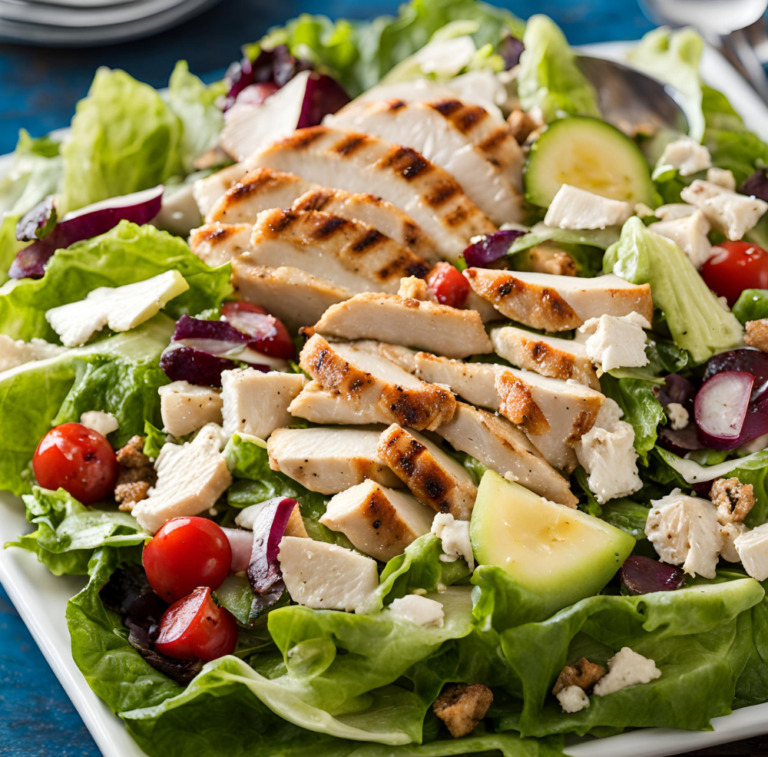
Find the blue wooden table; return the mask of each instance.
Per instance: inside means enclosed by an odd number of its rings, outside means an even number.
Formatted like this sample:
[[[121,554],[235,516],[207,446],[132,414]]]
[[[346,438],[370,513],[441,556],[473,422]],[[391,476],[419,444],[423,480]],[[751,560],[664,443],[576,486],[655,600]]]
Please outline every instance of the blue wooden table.
[[[303,12],[322,12],[329,15],[361,18],[396,11],[397,1],[335,0],[283,0],[279,3],[250,0],[225,0],[217,7],[175,29],[145,40],[119,45],[76,50],[36,48],[6,44],[0,46],[0,154],[13,150],[19,128],[27,128],[34,137],[68,124],[78,99],[84,95],[97,66],[120,67],[138,78],[156,86],[164,86],[177,58],[186,58],[192,70],[210,80],[219,77],[228,63],[238,57],[240,44],[258,39],[267,28]],[[7,757],[99,757],[99,751],[6,595],[0,587],[0,756]],[[496,0],[524,18],[536,12],[549,14],[561,25],[572,43],[579,44],[616,39],[636,39],[651,28],[634,0]]]

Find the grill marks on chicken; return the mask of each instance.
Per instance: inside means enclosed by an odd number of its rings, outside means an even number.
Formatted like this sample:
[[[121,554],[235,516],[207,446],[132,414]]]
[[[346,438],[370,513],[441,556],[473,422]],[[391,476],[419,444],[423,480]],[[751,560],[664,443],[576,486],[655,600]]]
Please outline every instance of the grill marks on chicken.
[[[456,260],[472,236],[494,232],[496,227],[463,192],[457,180],[445,171],[431,163],[412,148],[396,145],[369,135],[343,132],[325,127],[314,127],[298,131],[247,160],[248,169],[268,167],[281,171],[297,173],[306,179],[354,192],[366,193],[374,186],[381,197],[407,213],[433,240],[446,258]]]

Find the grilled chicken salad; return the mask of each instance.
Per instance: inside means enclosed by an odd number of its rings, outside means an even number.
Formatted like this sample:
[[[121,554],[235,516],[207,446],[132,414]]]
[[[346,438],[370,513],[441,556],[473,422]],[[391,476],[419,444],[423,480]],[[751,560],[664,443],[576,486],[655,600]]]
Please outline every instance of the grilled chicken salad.
[[[0,186],[5,213],[0,232],[0,488],[20,496],[34,530],[6,546],[29,550],[54,573],[89,576],[66,610],[74,659],[93,690],[120,716],[147,755],[395,757],[500,753],[508,757],[562,755],[567,735],[604,737],[637,727],[708,729],[711,719],[768,698],[768,412],[768,146],[747,130],[724,96],[698,79],[702,42],[691,30],[652,32],[631,50],[630,64],[675,86],[684,99],[689,134],[654,123],[611,122],[559,29],[543,15],[522,23],[507,12],[471,0],[417,0],[394,17],[363,23],[302,16],[248,47],[223,80],[207,87],[180,62],[163,94],[118,71],[100,70],[63,140],[21,134],[10,171]]]

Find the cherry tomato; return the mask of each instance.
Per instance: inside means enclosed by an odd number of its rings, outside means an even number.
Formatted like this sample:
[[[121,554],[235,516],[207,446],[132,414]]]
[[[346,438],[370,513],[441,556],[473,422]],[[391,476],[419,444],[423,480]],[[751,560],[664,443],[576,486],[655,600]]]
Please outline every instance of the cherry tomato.
[[[277,318],[269,314],[261,307],[245,302],[229,302],[222,307],[222,315],[233,327],[253,338],[247,346],[267,356],[288,360],[292,360],[296,358],[295,346],[285,325]]]
[[[441,304],[459,308],[464,305],[469,294],[470,288],[467,279],[453,266],[446,262],[439,262],[432,268],[426,279],[429,289],[433,292],[437,301]]]
[[[155,643],[157,651],[173,659],[190,660],[199,659],[207,662],[233,653],[237,645],[238,629],[234,616],[227,610],[216,605],[212,597],[210,587],[200,587],[168,608],[160,619],[158,635]]]
[[[157,594],[167,601],[180,600],[198,587],[218,588],[229,574],[232,563],[232,552],[230,543],[224,531],[213,521],[200,517],[179,517],[169,521],[162,526],[144,549],[142,559],[149,583]]]
[[[716,246],[715,253],[702,267],[702,275],[709,288],[719,296],[726,296],[729,306],[733,306],[744,289],[768,289],[768,252],[761,248],[747,242],[739,241],[726,241]]]
[[[33,457],[33,468],[37,481],[42,487],[53,490],[63,488],[85,506],[107,498],[113,493],[120,470],[114,450],[105,436],[74,421],[55,427],[42,438]]]

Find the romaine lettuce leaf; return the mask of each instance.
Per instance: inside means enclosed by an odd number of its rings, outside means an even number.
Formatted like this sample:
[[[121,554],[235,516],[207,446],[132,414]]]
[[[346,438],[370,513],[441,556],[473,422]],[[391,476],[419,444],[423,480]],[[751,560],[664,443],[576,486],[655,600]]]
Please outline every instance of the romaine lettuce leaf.
[[[175,319],[186,313],[193,315],[210,308],[219,308],[224,298],[232,293],[229,264],[213,270],[195,256],[184,241],[152,226],[138,226],[123,220],[115,228],[104,234],[57,251],[47,265],[45,275],[39,280],[23,279],[8,283],[0,291],[0,332],[27,341],[37,337],[56,342],[57,336],[45,319],[45,311],[57,306],[84,299],[89,292],[98,287],[117,287],[147,279],[169,270],[178,270],[189,284],[189,290],[171,301],[164,310]]]
[[[700,363],[717,353],[733,348],[741,344],[743,333],[741,326],[735,316],[721,307],[716,298],[687,257],[674,242],[655,233],[634,216],[625,223],[619,241],[606,251],[603,267],[605,273],[613,273],[634,284],[650,284],[655,307],[662,311],[676,346],[689,351],[695,362]]]
[[[529,19],[523,39],[525,49],[521,56],[519,72],[517,78],[518,94],[522,108],[526,111],[539,107],[546,123],[567,115],[583,115],[600,117],[596,93],[576,64],[575,56],[562,32],[550,18],[542,15],[535,15]]]
[[[743,579],[720,583],[704,583],[685,589],[633,597],[603,596],[588,598],[542,622],[520,625],[502,632],[502,650],[516,677],[524,701],[522,713],[502,717],[498,725],[501,730],[513,729],[527,736],[541,736],[556,733],[584,733],[648,726],[693,729],[707,729],[711,718],[730,713],[737,681],[753,651],[751,610],[764,601],[764,590],[755,580]],[[662,673],[660,679],[603,697],[591,696],[589,708],[574,714],[565,714],[549,691],[563,666],[583,656],[602,665],[618,650],[626,646],[655,661]]]
[[[28,522],[38,525],[36,531],[19,537],[17,541],[4,545],[19,547],[35,553],[40,561],[55,575],[87,575],[89,562],[95,550],[102,547],[136,547],[135,558],[140,562],[141,546],[148,537],[129,513],[119,511],[114,507],[107,508],[85,507],[64,490],[52,491],[34,486],[31,494],[23,496]]]
[[[70,350],[50,359],[27,364],[0,374],[0,489],[19,494],[30,491],[31,472],[28,465],[41,438],[55,423],[79,419],[79,414],[85,410],[101,410],[112,413],[119,421],[120,427],[113,437],[115,444],[123,444],[131,435],[142,433],[146,417],[159,423],[159,406],[158,387],[168,381],[158,367],[159,356],[170,340],[174,325],[166,316],[159,315],[141,327],[86,347]]]

